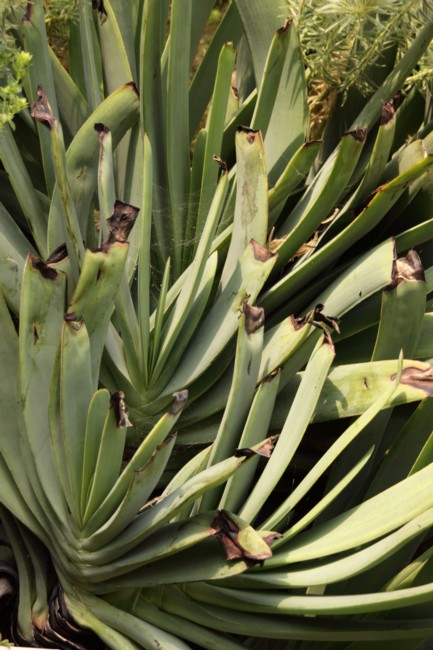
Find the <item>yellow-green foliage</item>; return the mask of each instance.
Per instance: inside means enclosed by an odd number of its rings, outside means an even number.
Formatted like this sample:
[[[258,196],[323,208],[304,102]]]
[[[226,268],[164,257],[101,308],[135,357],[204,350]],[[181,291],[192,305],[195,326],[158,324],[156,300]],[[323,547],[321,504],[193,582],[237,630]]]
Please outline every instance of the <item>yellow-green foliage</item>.
[[[14,2],[12,3],[7,0],[0,0],[0,128],[7,123],[12,124],[13,116],[27,106],[27,102],[22,95],[22,89],[21,82],[24,76],[31,57],[28,53],[18,50],[12,38],[10,32],[14,23],[14,12],[22,7],[26,3],[20,2]]]

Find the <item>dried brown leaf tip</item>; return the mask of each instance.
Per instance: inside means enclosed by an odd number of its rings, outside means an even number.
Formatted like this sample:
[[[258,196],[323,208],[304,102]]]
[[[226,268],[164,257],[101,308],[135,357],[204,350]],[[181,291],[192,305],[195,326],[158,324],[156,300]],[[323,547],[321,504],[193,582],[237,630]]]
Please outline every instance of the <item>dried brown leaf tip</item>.
[[[179,391],[172,394],[173,399],[174,398],[173,402],[171,406],[170,413],[172,415],[178,415],[183,409],[188,399],[188,390],[184,389],[186,390]]]
[[[31,20],[32,15],[33,11],[33,2],[27,2],[25,13],[23,17],[23,22],[27,22]]]
[[[73,312],[67,312],[64,316],[64,321],[69,324],[69,325],[73,330],[78,331],[80,330],[82,326],[84,321],[82,317],[77,315],[76,312],[72,311]]]
[[[416,281],[425,282],[425,276],[423,266],[420,258],[418,254],[415,250],[410,250],[404,258],[395,259],[394,264],[391,284],[387,287],[390,291],[405,281]]]
[[[250,243],[252,247],[254,256],[256,260],[264,263],[268,261],[270,258],[275,257],[276,253],[271,252],[267,247],[260,245],[256,240],[252,239]]]
[[[251,335],[262,327],[263,327],[265,319],[265,313],[263,308],[252,306],[245,300],[243,303],[243,311],[245,318],[245,329],[248,335]]]
[[[92,631],[79,627],[68,610],[61,587],[56,586],[52,592],[48,604],[48,616],[40,617],[35,617],[32,622],[33,624],[34,645],[31,647],[46,648],[74,648],[74,650],[84,650],[90,648],[93,650],[101,650],[105,647]],[[13,639],[19,647],[28,645],[16,628],[11,631]]]
[[[355,140],[361,143],[365,141],[367,134],[367,129],[365,128],[356,127],[356,128],[352,130],[345,133],[344,135],[353,137]]]
[[[125,396],[122,390],[112,394],[110,401],[110,405],[114,410],[116,422],[118,428],[132,426],[128,416],[128,408],[125,402]]]
[[[213,158],[214,161],[216,161],[220,168],[223,173],[226,173],[228,170],[227,163],[217,155],[214,155]]]
[[[293,22],[291,18],[287,18],[285,22],[282,27],[281,27],[277,30],[277,34],[282,35],[287,31],[292,24]]]
[[[261,446],[254,449],[248,448],[237,449],[234,453],[234,457],[244,457],[248,458],[257,455],[267,458],[270,458],[274,449],[276,443],[278,439],[278,435],[274,435],[265,440]]]
[[[272,557],[272,551],[264,540],[260,538],[254,529],[248,525],[240,526],[227,511],[221,510],[214,519],[211,524],[212,530],[211,534],[217,538],[223,546],[227,560],[242,560],[250,567],[258,563],[262,564],[265,560]]]
[[[271,531],[263,537],[263,541],[270,546],[271,546],[274,541],[280,539],[282,536],[282,534],[278,532],[274,531]]]
[[[391,121],[395,114],[395,112],[392,101],[388,102],[384,102],[382,106],[382,114],[380,124],[382,126],[386,125],[387,123]]]
[[[37,91],[37,95],[38,99],[32,106],[30,111],[32,118],[48,127],[50,130],[54,128],[56,124],[56,120],[54,116],[44,91],[42,87],[38,85]]]
[[[68,257],[68,253],[67,248],[65,243],[63,243],[54,250],[46,260],[46,264],[52,264],[59,263]]]
[[[328,327],[332,328],[339,335],[340,331],[337,317],[328,316],[323,313],[324,308],[324,304],[318,304],[313,310],[303,317],[295,319],[298,327],[305,324],[309,324],[323,331],[325,342],[333,348],[333,345],[330,333]]]
[[[433,366],[427,363],[422,365],[422,367],[408,367],[403,370],[401,375],[400,384],[404,384],[423,391],[429,396],[433,396]],[[391,376],[391,380],[395,380],[395,374]]]
[[[246,139],[249,144],[253,144],[255,141],[257,137],[259,137],[260,132],[261,131],[252,129],[249,127],[243,126],[241,125],[237,127],[237,132],[246,134]]]
[[[100,16],[101,23],[105,22],[107,15],[106,9],[105,9],[103,0],[92,0],[92,9],[98,11],[98,12]]]
[[[131,230],[138,215],[139,210],[140,209],[116,199],[112,215],[107,220],[107,224],[110,232],[105,244],[111,244],[117,242],[125,243],[128,239]]]
[[[45,279],[53,281],[56,280],[58,274],[56,270],[48,266],[40,259],[37,255],[30,253],[29,258],[31,264],[34,269],[38,271]]]
[[[97,133],[100,140],[101,142],[104,138],[104,137],[110,133],[110,129],[108,127],[101,123],[95,123],[94,128]]]

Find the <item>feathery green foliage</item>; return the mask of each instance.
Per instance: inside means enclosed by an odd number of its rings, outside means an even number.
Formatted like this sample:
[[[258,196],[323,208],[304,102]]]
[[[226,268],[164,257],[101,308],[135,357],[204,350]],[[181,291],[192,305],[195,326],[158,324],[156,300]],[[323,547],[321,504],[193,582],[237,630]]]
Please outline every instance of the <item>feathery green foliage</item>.
[[[287,0],[287,9],[293,17],[298,28],[307,66],[307,80],[313,88],[322,83],[339,92],[346,94],[350,88],[356,88],[364,94],[369,94],[377,88],[381,81],[377,78],[381,68],[387,65],[387,57],[403,56],[414,37],[426,22],[426,12],[431,11],[431,3],[420,0],[335,0],[327,2],[305,2],[301,0]],[[415,84],[426,91],[433,72],[431,47],[424,56],[419,60],[416,71],[409,76],[405,84],[405,91]],[[314,101],[324,101],[324,88],[321,94],[315,93]]]

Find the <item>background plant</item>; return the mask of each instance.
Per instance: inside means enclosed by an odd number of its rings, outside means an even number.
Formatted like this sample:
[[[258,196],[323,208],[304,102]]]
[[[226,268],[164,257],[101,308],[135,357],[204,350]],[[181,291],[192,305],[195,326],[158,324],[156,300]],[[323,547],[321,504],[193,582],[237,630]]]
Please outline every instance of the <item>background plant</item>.
[[[329,2],[306,2],[295,0],[288,0],[285,9],[294,18],[300,36],[307,68],[306,72],[310,96],[310,107],[318,125],[313,119],[313,128],[320,131],[320,125],[327,116],[326,106],[335,101],[338,93],[345,102],[349,92],[353,94],[354,90],[368,96],[377,89],[390,69],[407,49],[414,36],[425,23],[425,11],[429,4],[418,0],[364,1],[347,2],[343,0],[333,0]],[[432,59],[431,47],[417,63],[416,69],[407,77],[404,87],[406,92],[414,88],[426,95],[431,93]]]
[[[29,3],[14,36],[33,61],[22,83],[30,108],[0,131],[1,365],[9,370],[0,394],[3,553],[10,567],[13,556],[21,590],[8,634],[17,640],[64,647],[97,645],[83,630],[91,629],[108,648],[174,648],[307,647],[356,647],[361,643],[413,649],[430,636],[431,565],[431,300],[432,283],[431,134],[428,100],[412,92],[397,106],[391,101],[432,40],[433,24],[429,11],[421,31],[372,97],[359,98],[352,122],[347,108],[335,107],[322,142],[308,141],[307,83],[302,54],[293,23],[280,24],[278,0],[231,2],[198,69],[190,75],[196,49],[214,1],[94,2],[78,2],[78,21],[68,25],[70,68],[67,72],[49,46],[42,2]]]

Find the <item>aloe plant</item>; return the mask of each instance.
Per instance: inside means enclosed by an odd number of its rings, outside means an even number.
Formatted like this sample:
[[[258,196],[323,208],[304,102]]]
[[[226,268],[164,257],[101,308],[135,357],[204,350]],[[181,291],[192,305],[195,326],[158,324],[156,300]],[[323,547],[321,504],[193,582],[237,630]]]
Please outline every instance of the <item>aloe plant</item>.
[[[428,99],[408,94],[397,109],[392,101],[433,37],[433,16],[428,12],[423,28],[378,90],[360,102],[359,112],[332,152],[334,133],[325,130],[323,142],[310,141],[305,69],[295,26],[289,21],[281,25],[279,0],[232,0],[198,67],[193,65],[197,45],[215,2],[205,0],[77,2],[78,16],[68,29],[69,69],[64,68],[47,40],[42,0],[29,3],[14,33],[18,45],[33,58],[23,85],[29,107],[0,129],[0,287],[2,391],[0,520],[19,580],[17,607],[7,632],[14,641],[62,647],[185,648],[298,647],[356,647],[359,642],[413,648],[431,635],[430,531],[432,527],[431,400],[433,376],[431,342],[431,170],[433,152]],[[411,132],[421,105],[426,117]]]

